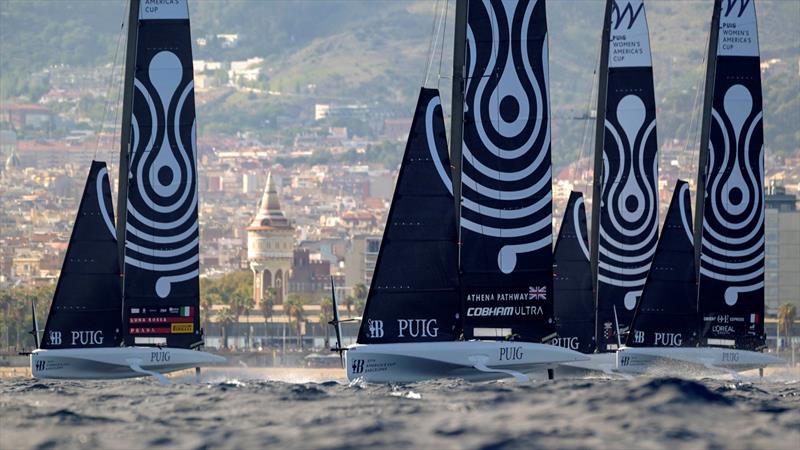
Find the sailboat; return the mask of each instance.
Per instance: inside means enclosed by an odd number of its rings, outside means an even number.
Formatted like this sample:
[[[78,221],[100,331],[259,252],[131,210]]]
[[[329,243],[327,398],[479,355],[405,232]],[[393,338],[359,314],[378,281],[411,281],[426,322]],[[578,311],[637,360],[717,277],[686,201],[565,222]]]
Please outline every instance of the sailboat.
[[[203,342],[199,321],[199,249],[195,122],[192,66],[188,6],[184,3],[162,3],[157,5],[131,0],[130,7],[120,166],[120,185],[116,229],[106,164],[96,161],[92,163],[47,321],[41,347],[30,354],[33,377],[100,379],[136,377],[146,375],[161,377],[163,373],[222,362],[223,358],[196,350]]]
[[[617,368],[616,350],[620,347],[645,283],[658,237],[658,146],[656,136],[656,110],[649,36],[644,0],[607,0],[604,12],[604,25],[602,34],[598,86],[591,235],[589,254],[584,262],[578,247],[568,246],[556,252],[557,278],[564,259],[574,261],[567,269],[567,278],[579,280],[579,269],[591,274],[590,287],[576,282],[556,283],[556,319],[559,324],[559,336],[550,343],[564,345],[575,341],[577,335],[583,335],[579,350],[590,355],[590,360],[564,364],[569,367],[592,371],[611,372]],[[567,208],[557,246],[564,240],[586,241],[563,228],[574,226],[575,220],[581,220],[571,202]],[[573,317],[578,312],[587,314],[579,317],[593,318],[591,340]],[[592,313],[586,312],[589,294],[593,297]],[[565,220],[569,214],[574,220]]]
[[[764,327],[764,251],[763,132],[760,71],[756,15],[754,1],[718,1],[714,4],[706,81],[706,94],[703,113],[694,238],[694,262],[684,251],[674,256],[680,256],[679,266],[696,268],[697,274],[683,273],[682,284],[689,283],[696,277],[698,283],[696,328],[690,337],[675,321],[663,319],[661,349],[651,348],[659,344],[647,342],[647,334],[628,336],[630,345],[647,345],[647,348],[623,348],[618,353],[620,370],[640,370],[664,360],[693,364],[712,369],[746,370],[785,363],[782,359],[761,352],[766,346]],[[678,197],[687,234],[688,192]],[[698,347],[686,348],[684,338],[697,342]],[[671,336],[665,343],[663,336]]]
[[[656,245],[658,228],[658,145],[656,137],[656,110],[650,47],[644,0],[609,0],[607,4],[600,61],[596,131],[591,238],[591,264],[595,281],[596,311],[596,351],[600,353],[616,351],[621,334],[626,332],[639,296],[642,291]]]
[[[552,297],[551,179],[547,33],[544,0],[495,3],[459,0],[456,7],[451,153],[448,158],[443,116],[438,91],[422,88],[398,178],[357,341],[346,353],[347,378],[379,382],[408,382],[445,377],[481,380],[509,377],[525,380],[527,372],[554,368],[558,363],[589,359],[576,351],[544,343],[555,337]]]

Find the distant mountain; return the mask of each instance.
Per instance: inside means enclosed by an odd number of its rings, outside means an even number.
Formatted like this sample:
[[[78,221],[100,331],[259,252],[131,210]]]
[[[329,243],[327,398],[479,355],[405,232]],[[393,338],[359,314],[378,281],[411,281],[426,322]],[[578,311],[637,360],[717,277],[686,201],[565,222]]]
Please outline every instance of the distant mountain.
[[[280,100],[252,95],[212,107],[227,108],[224,115],[210,110],[205,117],[220,121],[235,115],[280,115],[282,108],[307,115],[314,101],[355,102],[378,105],[384,110],[410,116],[419,86],[425,78],[433,27],[433,9],[443,1],[366,0],[244,1],[203,0],[191,3],[193,38],[206,38],[207,45],[195,48],[195,58],[224,61],[264,57],[265,88],[287,94]],[[54,64],[99,65],[112,62],[125,12],[124,1],[75,0],[71,1],[0,1],[0,99],[43,88],[29,74]],[[552,0],[548,2],[551,98],[554,115],[553,152],[555,163],[563,163],[588,152],[593,124],[577,119],[594,106],[590,98],[599,47],[603,2],[595,0]],[[698,90],[702,89],[706,41],[712,1],[648,1],[648,18],[653,48],[660,143],[695,135],[691,119],[698,109]],[[764,73],[766,142],[770,152],[788,154],[800,149],[800,73],[800,1],[762,0],[757,2],[763,61],[778,58],[783,61]],[[449,100],[454,1],[450,1],[443,55],[434,54],[428,86],[440,85],[445,106]],[[235,47],[224,48],[215,37],[219,34],[239,34]],[[264,120],[241,121],[257,128]]]

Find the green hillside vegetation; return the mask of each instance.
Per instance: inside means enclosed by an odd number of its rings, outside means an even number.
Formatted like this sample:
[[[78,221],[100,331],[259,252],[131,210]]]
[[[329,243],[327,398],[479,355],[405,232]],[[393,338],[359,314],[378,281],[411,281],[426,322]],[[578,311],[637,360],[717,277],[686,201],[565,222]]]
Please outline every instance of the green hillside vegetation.
[[[252,131],[265,137],[279,133],[277,117],[284,116],[299,126],[311,119],[314,102],[364,103],[393,115],[410,116],[425,73],[435,2],[426,0],[238,1],[207,0],[191,2],[193,38],[206,37],[208,44],[194,49],[196,59],[231,61],[258,56],[264,58],[264,76],[254,85],[265,93],[232,94],[200,106],[201,133]],[[112,63],[125,6],[123,1],[76,0],[68,2],[36,1],[0,3],[0,98],[24,96],[34,100],[47,90],[47,80],[30,75],[55,64],[96,65]],[[551,102],[553,110],[553,157],[557,166],[575,159],[578,153],[588,151],[593,124],[573,118],[586,114],[594,78],[604,4],[596,0],[552,0],[548,2]],[[648,1],[648,13],[659,116],[658,136],[661,143],[698,134],[689,125],[698,108],[705,65],[704,58],[712,1]],[[797,72],[800,55],[800,1],[760,0],[758,6],[762,60],[781,58],[786,68],[764,74],[766,144],[770,153],[789,155],[800,149],[800,77]],[[438,79],[440,59],[437,52],[428,85],[441,87],[446,115],[449,111],[451,32],[455,1],[450,1],[441,75]],[[237,32],[239,39],[236,47],[224,49],[216,34]],[[267,90],[280,92],[282,96],[266,95]]]

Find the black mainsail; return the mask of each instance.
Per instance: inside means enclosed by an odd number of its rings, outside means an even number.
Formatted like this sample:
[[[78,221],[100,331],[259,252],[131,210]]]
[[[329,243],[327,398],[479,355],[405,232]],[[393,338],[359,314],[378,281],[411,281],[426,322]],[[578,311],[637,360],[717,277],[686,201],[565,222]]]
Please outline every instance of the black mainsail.
[[[596,334],[597,350],[602,352],[616,348],[615,309],[622,333],[626,330],[645,282],[657,241],[658,211],[656,112],[648,28],[643,0],[608,0],[601,66],[601,83],[598,97],[597,136],[595,152],[595,186],[592,209],[592,260],[596,278]]]
[[[572,191],[570,195],[565,211],[554,250],[554,310],[558,337],[554,338],[550,343],[584,353],[591,353],[594,349],[594,302],[588,245],[586,216],[583,195],[579,192]]]
[[[697,345],[699,321],[696,298],[697,289],[693,242],[690,192],[686,181],[678,180],[672,198],[642,294],[639,300],[625,345],[633,347],[692,347]]]
[[[127,160],[128,172],[121,174],[127,182],[127,209],[124,218],[125,247],[124,252],[124,338],[127,345],[163,345],[180,348],[189,348],[199,344],[202,338],[199,326],[199,244],[194,91],[189,17],[186,2],[158,2],[142,1],[138,13],[138,22],[129,26],[137,27],[134,64],[126,70],[134,70],[130,148]]]
[[[547,23],[544,0],[497,1],[473,0],[468,3],[464,97],[460,166],[461,170],[460,235],[460,276],[465,338],[515,338],[532,342],[541,342],[554,336],[552,292],[551,174]]]
[[[48,316],[41,348],[46,349],[99,347],[117,347],[122,339],[120,269],[116,252],[117,244],[114,226],[114,217],[108,173],[105,162],[92,161],[88,176]]]
[[[695,244],[699,257],[699,307],[703,322],[702,337],[707,345],[735,346],[742,349],[757,350],[765,346],[764,320],[764,152],[759,48],[755,4],[752,0],[716,0],[711,32],[717,44],[709,53],[709,82],[706,99],[700,157],[699,188],[703,194],[697,197],[698,222]]]
[[[461,328],[457,264],[457,238],[449,159],[440,97],[437,90],[422,88],[420,93],[387,220],[357,340],[359,344],[382,343],[448,341],[457,340]]]

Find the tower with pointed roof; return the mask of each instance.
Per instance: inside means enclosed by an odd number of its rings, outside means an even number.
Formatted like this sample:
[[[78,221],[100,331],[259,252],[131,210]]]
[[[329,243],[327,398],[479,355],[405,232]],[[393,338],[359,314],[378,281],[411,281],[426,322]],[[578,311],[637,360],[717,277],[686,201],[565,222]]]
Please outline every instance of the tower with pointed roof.
[[[281,305],[287,296],[288,282],[293,259],[294,239],[294,228],[281,209],[274,178],[271,171],[268,175],[265,190],[255,217],[247,228],[248,244],[248,261],[254,277],[254,298],[258,306],[261,301],[265,292],[271,288],[275,288],[275,302]]]

